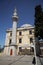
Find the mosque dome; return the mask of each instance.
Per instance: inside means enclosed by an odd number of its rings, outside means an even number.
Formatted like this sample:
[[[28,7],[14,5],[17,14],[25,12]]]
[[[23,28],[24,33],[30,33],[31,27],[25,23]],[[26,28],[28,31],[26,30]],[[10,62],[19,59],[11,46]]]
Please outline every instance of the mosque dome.
[[[32,25],[28,24],[24,24],[20,27],[26,28],[24,27],[34,27]]]

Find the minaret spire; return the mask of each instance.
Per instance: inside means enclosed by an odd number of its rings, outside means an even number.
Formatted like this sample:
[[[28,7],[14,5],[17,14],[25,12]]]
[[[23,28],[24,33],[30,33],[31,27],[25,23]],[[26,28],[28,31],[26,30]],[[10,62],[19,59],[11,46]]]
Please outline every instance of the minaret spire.
[[[14,14],[12,15],[17,16],[17,11],[15,7],[14,12]]]
[[[12,18],[14,20],[18,20],[18,17],[16,8],[15,7],[14,12]]]

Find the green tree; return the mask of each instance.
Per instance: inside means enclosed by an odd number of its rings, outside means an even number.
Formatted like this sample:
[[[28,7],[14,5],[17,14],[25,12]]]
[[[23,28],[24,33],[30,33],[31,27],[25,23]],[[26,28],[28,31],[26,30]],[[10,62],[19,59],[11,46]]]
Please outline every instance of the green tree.
[[[35,29],[34,27],[35,31],[35,37],[36,45],[35,43],[36,49],[36,55],[39,56],[40,54],[40,45],[38,40],[40,36],[41,39],[43,39],[43,12],[41,6],[42,5],[37,5],[35,8],[35,23],[34,21]]]
[[[35,28],[35,37],[36,37],[40,36],[43,40],[43,12],[41,6],[42,5],[39,5],[35,7],[35,24],[34,22]]]

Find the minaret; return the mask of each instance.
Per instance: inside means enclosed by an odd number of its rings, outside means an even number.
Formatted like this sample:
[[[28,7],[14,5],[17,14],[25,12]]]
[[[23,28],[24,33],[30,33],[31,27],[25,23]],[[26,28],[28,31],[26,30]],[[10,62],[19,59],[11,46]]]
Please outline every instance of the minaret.
[[[13,50],[15,51],[13,52],[15,56],[16,52],[16,36],[17,24],[18,19],[17,12],[16,8],[15,8],[12,18],[13,23],[12,30],[12,41],[11,45],[15,47],[14,48]]]
[[[16,8],[15,8],[12,18],[13,22],[12,33],[12,44],[15,45],[16,45],[16,35],[17,23],[18,19],[17,12]]]

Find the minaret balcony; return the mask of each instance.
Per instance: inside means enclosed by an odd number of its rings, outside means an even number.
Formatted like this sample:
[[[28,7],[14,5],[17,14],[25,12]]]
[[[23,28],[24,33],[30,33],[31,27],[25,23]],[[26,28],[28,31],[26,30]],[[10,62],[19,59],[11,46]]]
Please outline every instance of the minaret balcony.
[[[18,17],[16,16],[12,16],[13,23],[15,20],[17,22],[18,21]]]

